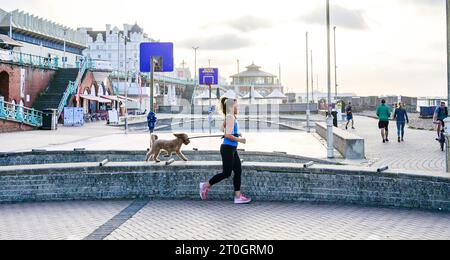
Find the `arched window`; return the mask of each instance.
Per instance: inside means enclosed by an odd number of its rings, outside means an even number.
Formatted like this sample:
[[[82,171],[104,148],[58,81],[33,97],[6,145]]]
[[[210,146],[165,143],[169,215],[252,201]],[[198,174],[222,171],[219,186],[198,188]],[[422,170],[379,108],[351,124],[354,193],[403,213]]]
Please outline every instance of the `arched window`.
[[[4,71],[0,73],[0,96],[2,96],[4,97],[4,101],[8,102],[9,101],[9,74],[6,72]]]

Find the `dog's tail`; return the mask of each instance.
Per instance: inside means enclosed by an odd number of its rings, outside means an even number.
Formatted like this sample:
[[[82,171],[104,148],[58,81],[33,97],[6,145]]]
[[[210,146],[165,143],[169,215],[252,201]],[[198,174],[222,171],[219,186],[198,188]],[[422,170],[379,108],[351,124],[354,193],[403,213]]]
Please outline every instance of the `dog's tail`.
[[[150,140],[150,150],[151,150],[155,141],[158,140],[158,136],[157,135],[153,135],[152,133]]]

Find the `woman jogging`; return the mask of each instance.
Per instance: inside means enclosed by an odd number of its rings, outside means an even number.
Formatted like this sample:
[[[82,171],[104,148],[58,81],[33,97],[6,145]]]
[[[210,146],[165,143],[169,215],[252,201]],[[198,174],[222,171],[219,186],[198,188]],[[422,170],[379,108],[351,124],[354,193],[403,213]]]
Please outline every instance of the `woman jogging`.
[[[398,141],[399,143],[404,142],[405,128],[407,122],[409,125],[409,120],[407,112],[402,103],[399,103],[397,108],[394,113],[394,119],[397,123],[397,129]]]
[[[220,111],[225,115],[225,121],[224,125],[225,135],[224,141],[220,149],[223,165],[223,172],[215,176],[208,182],[204,183],[200,183],[200,196],[202,200],[206,200],[208,192],[211,187],[228,178],[231,177],[232,172],[234,172],[234,187],[235,195],[234,204],[247,204],[251,202],[251,199],[245,197],[241,192],[241,176],[242,172],[241,161],[238,154],[237,149],[239,143],[245,144],[247,139],[239,137],[239,126],[236,117],[238,113],[237,101],[234,99],[222,98],[220,102],[221,107]]]

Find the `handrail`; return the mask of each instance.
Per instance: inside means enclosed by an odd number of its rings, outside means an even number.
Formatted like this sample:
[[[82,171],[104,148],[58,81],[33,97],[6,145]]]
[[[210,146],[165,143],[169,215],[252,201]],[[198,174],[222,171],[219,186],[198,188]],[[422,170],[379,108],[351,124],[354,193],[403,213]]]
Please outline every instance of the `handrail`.
[[[0,119],[3,119],[12,121],[25,124],[36,127],[41,127],[43,119],[42,112],[34,109],[22,106],[19,104],[14,104],[3,101],[0,100]]]
[[[165,81],[168,83],[178,84],[187,85],[195,85],[194,82],[194,80],[189,80],[181,79],[163,75],[157,74],[156,75],[155,73],[154,78],[156,81]],[[127,76],[126,73],[119,71],[113,71],[110,76],[114,78],[119,76],[120,77],[124,78]],[[135,77],[136,74],[134,73],[129,73],[128,76]],[[148,75],[142,74],[141,74],[139,75],[147,77],[146,76]]]
[[[59,58],[57,57],[52,58],[39,56],[34,55],[20,52],[11,51],[11,61],[18,63],[21,65],[27,64],[28,65],[37,66],[45,68],[54,69],[58,69],[59,67]]]
[[[58,107],[58,115],[57,113],[58,118],[59,118],[70,97],[75,94],[77,94],[80,84],[81,86],[82,78],[85,73],[90,67],[92,63],[89,59],[88,59],[80,65],[80,67],[79,72],[75,81],[69,81],[68,85],[65,91]]]

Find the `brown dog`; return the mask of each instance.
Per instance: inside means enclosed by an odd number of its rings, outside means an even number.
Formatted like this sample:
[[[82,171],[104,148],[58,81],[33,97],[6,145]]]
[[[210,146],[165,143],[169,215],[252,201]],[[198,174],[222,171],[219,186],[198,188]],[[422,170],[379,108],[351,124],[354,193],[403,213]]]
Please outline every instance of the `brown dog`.
[[[152,134],[151,143],[152,143],[150,151],[146,154],[146,162],[153,161],[160,163],[159,157],[162,151],[166,151],[170,158],[175,152],[179,158],[185,161],[189,161],[188,160],[181,151],[182,144],[188,145],[191,143],[187,134],[173,134],[177,138],[173,140],[159,140],[158,136]]]

